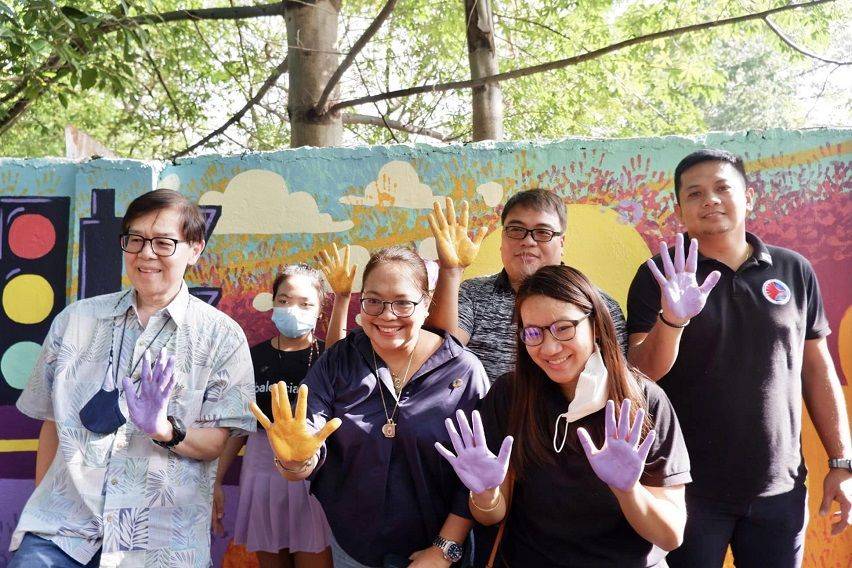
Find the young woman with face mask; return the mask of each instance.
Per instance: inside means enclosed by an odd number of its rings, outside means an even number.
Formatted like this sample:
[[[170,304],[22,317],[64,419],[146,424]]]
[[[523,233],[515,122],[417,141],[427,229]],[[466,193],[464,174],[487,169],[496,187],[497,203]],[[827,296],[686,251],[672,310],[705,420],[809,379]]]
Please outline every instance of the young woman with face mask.
[[[274,456],[265,431],[261,428],[247,438],[231,438],[221,458],[214,491],[213,531],[223,532],[224,494],[221,487],[222,481],[233,460],[245,444],[246,448],[241,471],[239,504],[235,524],[234,541],[256,554],[261,567],[330,568],[329,530],[325,515],[316,498],[310,495],[308,481],[289,483],[274,466]],[[348,247],[343,261],[335,247],[333,256],[324,253],[323,270],[335,293],[335,303],[326,342],[318,339],[314,333],[325,296],[321,272],[304,265],[291,265],[284,268],[273,283],[273,308],[270,317],[279,333],[251,348],[255,376],[257,405],[267,412],[271,412],[270,386],[286,380],[293,401],[299,385],[325,348],[345,335],[345,319],[355,267],[349,268]]]
[[[447,424],[455,454],[437,444],[436,448],[451,464],[470,491],[469,503],[474,519],[488,526],[506,520],[496,566],[524,567],[601,566],[638,567],[665,566],[665,554],[681,543],[685,524],[684,484],[691,480],[687,452],[674,411],[662,390],[629,368],[617,342],[614,324],[599,293],[581,273],[567,266],[545,266],[522,282],[516,298],[517,358],[515,371],[498,378],[469,423],[466,415],[457,413],[459,432],[451,420]]]

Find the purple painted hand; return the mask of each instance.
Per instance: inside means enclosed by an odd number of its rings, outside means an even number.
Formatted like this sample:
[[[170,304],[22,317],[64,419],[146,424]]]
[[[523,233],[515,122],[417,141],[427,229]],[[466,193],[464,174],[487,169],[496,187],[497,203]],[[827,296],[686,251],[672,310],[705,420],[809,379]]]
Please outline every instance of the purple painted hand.
[[[143,356],[138,395],[131,379],[127,376],[122,380],[131,421],[141,430],[151,436],[167,437],[171,430],[171,426],[167,419],[168,402],[175,383],[173,375],[175,362],[173,356],[167,356],[164,349],[157,360],[152,371],[147,351]]]
[[[674,263],[669,255],[668,249],[664,241],[660,243],[660,253],[665,273],[665,276],[651,259],[646,262],[661,289],[663,316],[669,321],[676,323],[686,321],[699,314],[705,305],[708,297],[721,275],[719,271],[713,271],[708,275],[703,284],[698,285],[696,277],[697,265],[698,243],[696,239],[691,240],[688,257],[684,260],[684,244],[683,235],[679,233],[676,237]]]
[[[643,409],[638,409],[633,425],[630,424],[630,416],[631,404],[629,399],[624,399],[617,427],[613,400],[607,402],[605,413],[605,439],[602,447],[598,450],[585,428],[578,428],[577,433],[582,446],[591,465],[596,474],[604,483],[617,490],[627,491],[634,487],[640,478],[643,471],[648,453],[655,438],[655,431],[650,430],[640,446],[639,441],[645,414]]]
[[[507,436],[503,441],[497,457],[487,447],[483,425],[478,411],[472,411],[473,430],[463,411],[458,409],[456,416],[461,434],[457,432],[452,420],[447,417],[445,424],[455,451],[456,456],[437,441],[434,446],[451,465],[464,485],[475,494],[500,486],[506,476],[513,442],[513,437]]]

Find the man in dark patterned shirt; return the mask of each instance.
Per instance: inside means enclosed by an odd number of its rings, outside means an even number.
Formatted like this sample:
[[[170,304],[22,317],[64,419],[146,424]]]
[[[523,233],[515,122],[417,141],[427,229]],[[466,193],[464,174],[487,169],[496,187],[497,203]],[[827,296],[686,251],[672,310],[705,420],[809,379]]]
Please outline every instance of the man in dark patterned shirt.
[[[512,320],[516,292],[522,280],[544,266],[560,264],[563,253],[566,212],[563,200],[553,192],[540,189],[531,189],[514,194],[507,202],[501,215],[502,231],[500,252],[504,269],[496,275],[475,278],[462,282],[463,271],[475,258],[484,235],[484,230],[471,239],[467,232],[467,206],[463,203],[460,218],[456,219],[452,204],[448,199],[446,216],[437,204],[429,220],[437,245],[440,269],[431,311],[427,324],[450,331],[480,358],[492,383],[501,375],[513,370],[515,358],[516,328]],[[624,314],[615,300],[601,290],[614,322],[622,348],[626,346]]]

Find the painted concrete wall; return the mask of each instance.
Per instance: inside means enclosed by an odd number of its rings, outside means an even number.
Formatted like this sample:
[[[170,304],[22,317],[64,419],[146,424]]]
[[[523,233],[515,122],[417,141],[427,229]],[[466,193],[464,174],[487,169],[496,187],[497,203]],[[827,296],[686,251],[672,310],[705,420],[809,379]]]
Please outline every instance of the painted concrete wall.
[[[116,225],[131,199],[155,187],[175,188],[206,207],[209,244],[199,264],[186,275],[195,292],[242,323],[252,344],[271,336],[269,286],[276,270],[287,262],[311,262],[320,249],[334,241],[353,244],[353,259],[363,267],[370,250],[393,243],[411,244],[426,258],[436,257],[425,216],[435,199],[446,195],[470,201],[474,226],[498,227],[502,205],[515,190],[537,186],[556,190],[568,205],[569,225],[565,258],[624,304],[630,279],[660,238],[670,239],[680,227],[673,213],[672,169],[685,154],[704,145],[721,147],[743,155],[759,200],[749,228],[768,242],[794,249],[811,259],[818,275],[834,333],[828,338],[849,401],[852,370],[852,238],[852,130],[713,134],[693,139],[671,137],[607,141],[570,139],[556,142],[482,144],[439,148],[423,145],[362,148],[304,149],[239,156],[208,156],[171,163],[96,160],[81,165],[58,160],[0,160],[0,424],[0,547],[4,548],[31,487],[38,424],[21,416],[13,407],[53,316],[69,302],[124,286]],[[812,515],[806,551],[808,566],[840,566],[852,548],[852,532],[829,542],[826,521]],[[808,420],[803,435],[811,478],[811,513],[816,513],[825,467],[824,453]],[[499,269],[499,231],[485,240],[479,260],[465,273],[467,278]],[[215,544],[221,553],[227,543]]]

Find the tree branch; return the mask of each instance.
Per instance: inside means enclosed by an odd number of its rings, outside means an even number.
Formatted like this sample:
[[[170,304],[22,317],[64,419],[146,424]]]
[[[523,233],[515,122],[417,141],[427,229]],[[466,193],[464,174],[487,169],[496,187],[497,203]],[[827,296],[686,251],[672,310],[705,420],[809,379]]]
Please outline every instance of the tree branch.
[[[379,116],[374,116],[356,113],[343,113],[342,118],[343,124],[362,124],[383,127],[409,133],[421,135],[436,139],[440,141],[446,141],[447,136],[436,130],[424,127],[417,126],[386,118]]]
[[[288,65],[288,58],[286,58],[276,67],[272,73],[261,86],[252,98],[248,100],[244,106],[220,127],[210,133],[194,144],[179,152],[171,156],[171,160],[185,155],[191,152],[205,144],[214,138],[222,134],[232,125],[240,121],[247,112],[264,97],[267,92],[272,88],[281,76],[287,71]]]
[[[339,81],[346,70],[352,63],[358,54],[377,32],[390,15],[399,0],[388,0],[382,9],[364,32],[353,45],[349,52],[329,79],[315,107],[319,114],[324,114],[327,102],[335,86]]]
[[[104,23],[100,31],[107,32],[123,27],[134,27],[142,25],[166,23],[189,20],[232,20],[273,16],[284,15],[284,2],[276,2],[268,4],[251,6],[225,7],[179,10],[157,14],[146,14],[112,20]]]
[[[767,17],[762,18],[767,26],[789,47],[795,51],[810,58],[840,66],[847,65],[852,65],[852,61],[840,61],[826,58],[809,51],[797,45],[775,24]]]
[[[624,40],[596,50],[566,58],[475,79],[447,82],[402,89],[340,102],[329,107],[324,114],[363,104],[424,93],[450,90],[467,89],[567,67],[598,58],[610,53],[640,44],[693,32],[765,18],[770,15],[799,8],[816,6],[822,4],[834,2],[836,0],[814,0],[809,2],[783,6],[760,12],[729,18],[684,26],[656,32]]]

